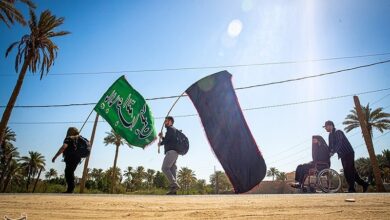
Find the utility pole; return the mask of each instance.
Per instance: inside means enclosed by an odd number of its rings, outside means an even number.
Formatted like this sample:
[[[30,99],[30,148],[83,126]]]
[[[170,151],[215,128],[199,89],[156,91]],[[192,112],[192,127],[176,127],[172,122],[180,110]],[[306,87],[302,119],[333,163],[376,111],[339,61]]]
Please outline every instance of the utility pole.
[[[370,159],[373,169],[377,192],[386,192],[381,178],[380,171],[373,144],[371,134],[368,129],[368,125],[367,124],[368,122],[362,110],[358,96],[354,96],[354,101],[358,118],[363,135],[366,144]]]
[[[85,184],[88,172],[87,174],[88,167],[89,161],[89,160],[91,153],[85,160],[83,172],[82,178],[80,184],[80,193],[82,193],[84,192]],[[94,140],[96,129],[98,121],[99,115],[100,114],[96,113],[96,116],[90,140],[91,148],[91,152],[92,150],[92,148]]]

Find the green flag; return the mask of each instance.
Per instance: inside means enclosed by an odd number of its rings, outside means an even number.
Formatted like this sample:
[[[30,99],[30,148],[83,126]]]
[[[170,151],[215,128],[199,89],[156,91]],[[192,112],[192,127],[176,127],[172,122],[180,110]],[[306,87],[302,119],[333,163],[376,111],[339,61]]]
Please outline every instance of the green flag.
[[[102,117],[110,124],[114,131],[120,135],[131,145],[141,147],[143,148],[153,142],[156,138],[156,131],[154,127],[154,120],[150,109],[145,100],[127,81],[123,75],[118,80],[117,79],[106,92],[97,104],[94,109]]]

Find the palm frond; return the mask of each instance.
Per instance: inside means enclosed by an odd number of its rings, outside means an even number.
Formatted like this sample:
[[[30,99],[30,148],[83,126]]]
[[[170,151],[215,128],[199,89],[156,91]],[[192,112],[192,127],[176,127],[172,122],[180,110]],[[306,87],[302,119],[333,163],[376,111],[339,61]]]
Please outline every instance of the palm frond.
[[[23,25],[23,26],[27,24],[26,23],[22,14],[19,10],[15,8],[15,6],[14,2],[10,1],[0,1],[0,13],[1,17],[0,18],[8,27],[16,21]]]
[[[12,50],[19,42],[20,41],[17,41],[13,43],[7,48],[5,55],[6,58],[8,55]]]
[[[353,124],[349,125],[343,129],[347,132],[347,133],[356,128],[360,127],[360,124]]]
[[[358,120],[346,120],[341,124],[345,125],[356,124],[360,124]]]
[[[51,37],[55,37],[67,35],[72,33],[68,31],[61,31],[59,32],[52,32],[48,33],[48,35],[46,36]]]
[[[36,5],[30,0],[20,0],[21,2],[27,4],[30,8],[35,9],[36,7]]]
[[[389,118],[390,116],[390,114],[385,112],[378,112],[377,114],[373,115],[372,120],[378,120],[384,118]]]

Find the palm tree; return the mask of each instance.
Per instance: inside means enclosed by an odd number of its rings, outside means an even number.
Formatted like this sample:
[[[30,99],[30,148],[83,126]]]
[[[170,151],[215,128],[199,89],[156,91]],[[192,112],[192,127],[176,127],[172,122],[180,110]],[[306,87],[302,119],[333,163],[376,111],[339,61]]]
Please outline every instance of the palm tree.
[[[118,179],[120,184],[122,178],[121,169],[117,167],[114,170],[113,167],[111,167],[105,171],[105,177],[107,185],[106,191],[107,189],[108,191],[108,187],[111,191],[111,193],[115,193],[117,191],[115,190],[117,185],[115,183],[115,187],[112,186],[114,185],[112,181],[114,179],[117,181]],[[112,178],[113,177],[114,175],[114,178]]]
[[[382,133],[385,129],[386,130],[390,129],[390,114],[385,112],[383,112],[383,108],[382,107],[378,108],[373,111],[372,110],[369,105],[368,103],[366,107],[362,106],[362,110],[365,115],[366,122],[367,128],[372,138],[373,131],[374,127]],[[360,127],[360,123],[358,119],[358,114],[357,116],[356,108],[350,111],[351,113],[347,115],[344,122],[342,124],[347,126],[344,129],[347,133],[351,131],[356,128]]]
[[[199,194],[205,194],[207,190],[207,187],[206,180],[202,179],[198,179],[200,180],[197,180],[196,184],[196,188]]]
[[[45,168],[44,167],[40,167],[37,178],[36,179],[32,192],[33,193],[34,193],[38,182],[42,171],[45,171]]]
[[[133,168],[130,166],[128,166],[126,170],[124,172],[124,177],[126,177],[126,181],[125,179],[126,185],[126,193],[129,189],[130,187],[131,189],[131,182],[133,174]]]
[[[37,152],[31,151],[29,151],[29,156],[24,156],[21,158],[22,164],[23,169],[26,171],[27,177],[26,192],[28,192],[28,190],[30,183],[31,178],[33,178],[45,165],[45,161],[44,156]]]
[[[53,168],[51,168],[47,173],[46,171],[45,178],[48,179],[49,182],[52,177],[56,178],[58,174],[56,170]]]
[[[110,144],[112,144],[116,146],[115,156],[114,160],[113,169],[115,170],[116,168],[118,156],[119,151],[119,147],[124,144],[125,144],[125,142],[123,138],[113,130],[110,131],[112,132],[106,132],[107,136],[104,138],[104,142],[106,146]],[[115,175],[113,175],[112,178],[111,193],[113,193],[113,191],[115,184]]]
[[[93,181],[98,181],[102,179],[104,175],[102,174],[104,174],[103,169],[101,169],[93,168],[91,172],[91,177],[95,180]]]
[[[9,149],[13,147],[13,142],[17,141],[16,140],[16,135],[14,131],[8,127],[6,127],[4,136],[1,142],[0,143],[1,146],[0,151],[0,165],[1,169],[0,172],[4,172],[4,168],[5,170],[7,166],[6,165],[8,159],[10,159],[9,156],[10,156],[8,151],[7,153],[7,148]]]
[[[156,188],[160,188],[165,189],[168,187],[168,180],[164,174],[162,172],[158,171],[157,171],[154,178],[153,183],[153,184]]]
[[[10,163],[7,174],[4,184],[4,186],[2,190],[2,192],[5,192],[7,190],[8,186],[12,179],[18,180],[17,181],[21,179],[21,165],[16,161],[18,160],[12,159],[12,160]]]
[[[153,184],[154,176],[154,175],[156,172],[155,170],[151,169],[147,169],[146,176],[146,181],[148,189],[149,190]]]
[[[385,182],[389,183],[390,181],[390,150],[388,149],[382,151],[383,161],[383,177]]]
[[[363,136],[365,136],[366,143],[368,152],[370,156],[370,161],[373,167],[373,173],[376,180],[377,191],[385,191],[381,178],[380,171],[377,160],[372,139],[373,133],[373,129],[378,129],[382,134],[384,130],[390,129],[390,114],[383,111],[382,107],[376,109],[372,111],[368,103],[366,107],[362,106],[361,109],[362,115],[364,115],[363,120],[367,130],[362,129]],[[350,111],[351,113],[345,117],[345,121],[342,123],[347,126],[344,128],[347,133],[356,128],[361,126],[359,119],[358,114],[356,107]],[[355,103],[359,103],[358,96],[354,96]],[[364,133],[368,130],[368,134]],[[361,104],[354,104],[357,105]]]
[[[231,191],[233,187],[229,180],[227,176],[224,172],[220,171],[217,171],[210,175],[210,182],[212,187],[215,191],[216,195],[217,194],[221,191],[220,190],[224,192]]]
[[[18,73],[18,68],[23,59],[23,64],[20,72],[19,73],[18,79],[11,96],[8,102],[0,123],[0,140],[2,140],[4,135],[5,129],[7,125],[17,98],[21,89],[28,68],[30,72],[34,73],[39,69],[41,80],[45,72],[48,73],[51,66],[52,66],[57,55],[58,47],[51,40],[51,38],[69,34],[69,32],[65,31],[54,32],[54,29],[63,24],[65,18],[58,18],[48,10],[42,12],[38,22],[34,11],[30,10],[30,19],[29,23],[30,33],[23,36],[20,41],[12,43],[5,53],[6,58],[15,46],[18,50],[15,61],[15,69]]]
[[[178,180],[179,184],[183,187],[183,190],[187,191],[187,194],[189,194],[189,191],[192,185],[193,184],[197,181],[196,177],[195,172],[190,169],[186,167],[183,167],[179,170],[178,175]]]
[[[16,159],[19,157],[19,152],[18,152],[16,147],[11,143],[5,143],[4,145],[4,149],[3,154],[1,160],[5,160],[1,162],[5,169],[7,168],[8,164],[13,158]]]
[[[285,172],[279,172],[276,176],[276,180],[283,181],[283,183],[286,179],[287,181],[287,176]]]
[[[284,184],[287,179],[287,176],[285,172],[279,172],[278,174],[277,172],[276,179],[276,180],[281,181],[282,181],[281,190],[280,192],[283,194],[285,193],[285,184]]]
[[[384,166],[388,167],[389,169],[390,167],[390,150],[388,149],[384,150],[383,149],[382,153],[384,160]]]
[[[279,171],[274,167],[270,167],[270,168],[267,172],[267,176],[272,176],[272,181],[276,180],[275,179],[275,175],[276,177],[279,173]]]
[[[12,142],[15,142],[16,140],[16,134],[12,129],[7,126],[5,130],[4,137],[3,135],[3,140],[1,142],[1,147],[4,148],[4,144]]]
[[[139,190],[142,186],[142,184],[146,176],[145,168],[142,166],[138,166],[135,171],[132,179],[133,184],[136,190]]]
[[[24,26],[25,24],[26,26],[26,22],[21,12],[15,8],[15,6],[16,0],[0,0],[0,21],[4,22],[8,27],[16,21]],[[20,2],[27,4],[30,8],[35,8],[35,6],[32,1],[28,0],[21,0]]]
[[[10,155],[6,153],[7,149],[6,150],[7,146],[9,148],[13,147],[13,142],[17,141],[16,140],[16,135],[14,131],[8,127],[6,127],[3,139],[2,140],[0,143],[1,146],[0,151],[0,155],[1,169],[0,171],[3,172],[3,169],[6,168],[6,164],[7,160]]]
[[[92,179],[95,181],[97,189],[98,189],[102,191],[104,191],[104,180],[103,182],[104,177],[104,173],[103,169],[101,169],[93,168],[90,175],[91,175]]]
[[[7,171],[13,158],[18,158],[19,154],[16,147],[14,147],[13,142],[17,141],[16,140],[16,136],[15,132],[10,129],[8,126],[5,131],[5,135],[1,143],[0,154],[0,190],[2,186],[3,188],[4,179],[7,175]]]
[[[359,159],[355,160],[355,164],[356,170],[360,176],[366,179],[370,182],[372,182],[373,178],[373,170],[370,159],[369,158],[365,158],[361,157],[363,158],[357,158]]]

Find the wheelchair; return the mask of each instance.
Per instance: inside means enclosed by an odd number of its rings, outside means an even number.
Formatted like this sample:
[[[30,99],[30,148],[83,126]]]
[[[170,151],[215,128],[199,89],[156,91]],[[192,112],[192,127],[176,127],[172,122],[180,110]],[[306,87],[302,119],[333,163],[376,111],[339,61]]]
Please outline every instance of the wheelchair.
[[[309,173],[305,175],[303,183],[301,187],[301,192],[304,193],[310,192],[311,193],[321,192],[328,193],[335,193],[339,191],[342,185],[341,177],[338,172],[330,168],[329,164],[325,162],[318,162],[314,164],[314,168],[309,169]]]

